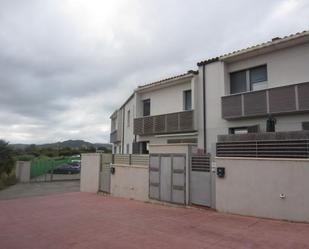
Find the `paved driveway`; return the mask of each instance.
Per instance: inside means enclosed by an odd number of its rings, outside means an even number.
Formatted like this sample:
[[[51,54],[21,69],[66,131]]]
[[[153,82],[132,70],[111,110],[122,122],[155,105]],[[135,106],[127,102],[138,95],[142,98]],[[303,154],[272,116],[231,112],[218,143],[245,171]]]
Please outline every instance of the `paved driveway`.
[[[72,181],[65,181],[43,182],[39,182],[24,184],[17,184],[9,187],[1,191],[0,192],[0,200],[9,199],[22,198],[26,197],[41,196],[55,194],[70,192],[78,192],[80,189],[80,182],[79,180],[76,180]],[[1,245],[0,248],[1,249]]]
[[[309,224],[293,223],[221,214],[215,212],[188,208],[170,207],[127,200],[123,199],[76,192],[56,195],[0,201],[0,248],[7,249],[64,249],[68,248],[93,249],[123,248],[127,249],[140,248],[150,249],[155,248],[166,249],[197,248],[272,248],[288,249],[309,248]]]

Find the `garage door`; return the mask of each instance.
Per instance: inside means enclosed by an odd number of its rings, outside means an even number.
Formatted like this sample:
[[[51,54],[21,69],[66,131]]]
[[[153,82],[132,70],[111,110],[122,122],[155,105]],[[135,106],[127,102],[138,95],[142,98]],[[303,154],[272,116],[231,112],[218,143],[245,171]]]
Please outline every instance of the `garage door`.
[[[186,156],[183,154],[150,154],[149,180],[149,197],[156,200],[174,203],[181,204],[186,204]]]

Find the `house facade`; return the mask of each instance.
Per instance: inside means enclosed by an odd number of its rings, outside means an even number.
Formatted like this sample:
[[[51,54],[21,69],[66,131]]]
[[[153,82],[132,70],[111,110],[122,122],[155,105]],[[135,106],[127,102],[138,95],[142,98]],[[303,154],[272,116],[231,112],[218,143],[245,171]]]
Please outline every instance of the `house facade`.
[[[148,144],[183,143],[197,143],[198,134],[196,110],[197,102],[196,90],[197,88],[197,72],[190,71],[184,74],[138,87],[128,99],[111,117],[111,143],[113,143],[113,152],[117,154],[148,154]]]
[[[186,74],[146,85],[137,88],[127,101],[111,117],[111,141],[113,145],[113,152],[122,154],[133,153],[148,153],[147,144],[190,143],[197,143],[199,149],[203,150],[215,155],[217,136],[221,134],[236,134],[269,131],[271,125],[271,131],[294,131],[308,129],[309,119],[309,32],[304,32],[282,38],[275,38],[269,42],[204,61],[198,63],[198,72],[190,71]]]
[[[215,145],[217,141],[217,136],[221,134],[235,134],[267,131],[267,121],[270,117],[276,122],[273,131],[299,131],[308,128],[309,112],[309,32],[304,32],[292,36],[281,38],[275,38],[269,42],[198,63],[199,71],[199,82],[200,92],[205,93],[205,102],[201,109],[205,108],[205,124],[200,119],[200,126],[204,126],[199,133],[199,147],[204,147],[215,156]]]

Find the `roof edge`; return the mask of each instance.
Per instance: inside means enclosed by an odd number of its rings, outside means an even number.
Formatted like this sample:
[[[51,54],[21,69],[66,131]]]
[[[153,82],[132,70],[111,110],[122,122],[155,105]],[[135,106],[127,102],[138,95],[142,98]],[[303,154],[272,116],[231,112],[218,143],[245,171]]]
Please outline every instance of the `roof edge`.
[[[190,76],[194,77],[193,76],[198,74],[198,71],[192,70],[190,70],[186,73],[174,76],[160,80],[156,81],[143,85],[139,85],[135,91],[138,91],[151,88],[157,86],[176,80],[184,78]]]

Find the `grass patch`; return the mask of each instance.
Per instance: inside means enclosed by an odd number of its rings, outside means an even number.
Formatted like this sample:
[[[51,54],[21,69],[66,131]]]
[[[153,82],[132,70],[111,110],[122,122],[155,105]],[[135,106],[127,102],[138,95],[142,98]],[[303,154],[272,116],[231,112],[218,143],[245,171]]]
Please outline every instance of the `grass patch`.
[[[15,171],[14,170],[8,175],[4,173],[0,176],[0,190],[2,190],[12,185],[14,185],[18,182],[17,181],[15,174]]]

